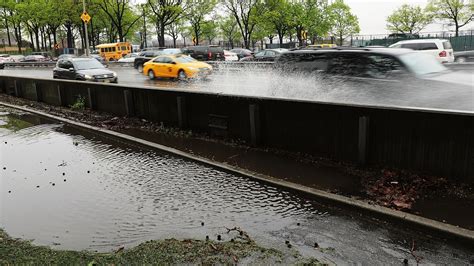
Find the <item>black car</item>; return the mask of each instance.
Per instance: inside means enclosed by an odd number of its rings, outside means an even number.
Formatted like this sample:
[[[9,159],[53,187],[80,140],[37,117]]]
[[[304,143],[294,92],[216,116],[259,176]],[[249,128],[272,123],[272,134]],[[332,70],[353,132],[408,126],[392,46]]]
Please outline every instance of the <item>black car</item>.
[[[245,57],[249,57],[253,55],[254,53],[251,51],[247,49],[241,48],[235,48],[229,51],[235,53],[236,53],[238,57],[239,60]]]
[[[459,63],[466,62],[474,62],[474,50],[469,50],[471,51],[466,51],[454,52],[455,62],[461,62]]]
[[[269,62],[274,61],[282,55],[283,53],[288,51],[287,49],[283,49],[279,48],[281,49],[268,49],[258,52],[252,56],[242,58],[240,61],[252,61]]]
[[[148,50],[143,52],[142,52],[135,58],[134,63],[134,68],[138,70],[141,74],[143,71],[143,64],[147,62],[153,58],[163,54],[162,50]]]
[[[182,49],[183,53],[184,54],[188,55],[200,61],[224,61],[225,59],[224,52],[223,48],[218,46],[213,45],[210,45],[206,46],[193,46],[187,47]]]
[[[67,59],[62,59],[57,62],[56,66],[53,70],[53,78],[58,79],[65,79],[76,80],[89,81],[104,82],[117,83],[118,81],[117,74],[107,68],[94,58],[65,58]]]

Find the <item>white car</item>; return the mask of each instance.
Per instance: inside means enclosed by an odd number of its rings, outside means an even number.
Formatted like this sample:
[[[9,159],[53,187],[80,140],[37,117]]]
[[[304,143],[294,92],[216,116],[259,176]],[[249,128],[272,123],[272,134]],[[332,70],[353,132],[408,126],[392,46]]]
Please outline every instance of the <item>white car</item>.
[[[123,57],[118,60],[119,63],[134,63],[135,57],[139,56],[138,55],[137,53],[130,53],[132,54],[127,54],[127,55]]]
[[[232,52],[225,50],[224,51],[224,55],[225,61],[238,61],[239,59],[237,53]]]
[[[454,62],[454,52],[452,48],[451,44],[449,40],[441,39],[416,39],[410,40],[400,41],[390,46],[390,48],[406,48],[414,50],[423,53],[430,54],[436,57],[437,60],[442,63],[447,63]]]

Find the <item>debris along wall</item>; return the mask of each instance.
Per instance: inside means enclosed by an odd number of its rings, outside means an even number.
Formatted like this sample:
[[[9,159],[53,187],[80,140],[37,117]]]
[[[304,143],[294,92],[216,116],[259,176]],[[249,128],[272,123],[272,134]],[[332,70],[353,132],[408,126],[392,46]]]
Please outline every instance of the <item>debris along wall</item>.
[[[118,85],[57,80],[36,79],[0,76],[1,92],[54,105],[71,106],[76,102],[78,96],[84,97],[86,107],[120,116],[135,116],[162,123],[166,125],[206,133],[213,137],[241,140],[251,145],[300,152],[341,161],[413,170],[474,183],[474,114],[470,113],[383,107],[374,107],[264,98],[225,96],[215,94],[155,88],[131,87]]]

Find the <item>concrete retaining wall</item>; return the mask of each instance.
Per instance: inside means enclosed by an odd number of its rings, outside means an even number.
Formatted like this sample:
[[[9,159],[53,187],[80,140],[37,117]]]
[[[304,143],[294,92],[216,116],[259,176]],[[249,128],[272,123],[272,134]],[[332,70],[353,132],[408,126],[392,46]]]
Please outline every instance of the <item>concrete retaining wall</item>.
[[[138,88],[116,85],[56,80],[38,80],[23,78],[0,76],[1,89],[5,93],[54,105],[71,106],[79,95],[85,97],[87,107],[121,116],[129,115],[163,123],[168,126],[174,126],[206,133],[213,136],[244,140],[251,145],[301,152],[343,161],[365,164],[408,169],[470,182],[474,182],[474,114],[423,110],[358,106],[261,98],[225,96],[208,93],[198,93],[181,90]]]

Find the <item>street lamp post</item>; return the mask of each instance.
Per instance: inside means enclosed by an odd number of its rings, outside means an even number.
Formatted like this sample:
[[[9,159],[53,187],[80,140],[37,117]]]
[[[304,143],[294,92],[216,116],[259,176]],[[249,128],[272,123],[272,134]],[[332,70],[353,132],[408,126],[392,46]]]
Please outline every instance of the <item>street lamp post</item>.
[[[87,22],[84,21],[84,25],[85,33],[84,31],[85,39],[85,55],[88,56],[89,56],[89,42],[87,26]],[[83,13],[86,13],[86,7],[85,0],[83,0]]]

